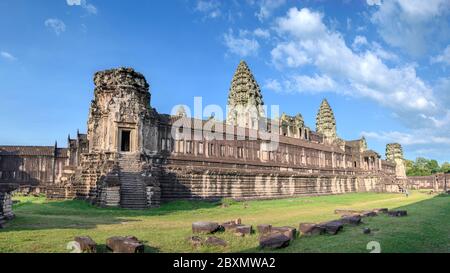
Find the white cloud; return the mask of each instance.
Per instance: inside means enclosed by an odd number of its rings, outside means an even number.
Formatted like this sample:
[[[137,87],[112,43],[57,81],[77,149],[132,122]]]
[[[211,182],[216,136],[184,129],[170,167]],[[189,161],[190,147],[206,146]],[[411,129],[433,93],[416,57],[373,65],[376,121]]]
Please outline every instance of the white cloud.
[[[277,92],[278,92],[282,91],[282,87],[279,81],[275,79],[267,79],[265,83],[263,87],[263,88]]]
[[[354,50],[358,50],[363,46],[368,44],[366,37],[362,36],[358,36],[360,35],[356,36],[352,45],[352,47]]]
[[[375,55],[384,60],[394,61],[398,61],[399,59],[399,57],[395,54],[386,50],[379,44],[375,42],[372,42],[371,46],[371,50]]]
[[[81,5],[81,0],[66,0],[67,4],[70,6],[77,5]]]
[[[406,133],[395,131],[391,131],[389,132],[362,132],[361,135],[367,138],[373,139],[389,143],[399,143],[405,146],[418,145],[432,144],[445,145],[450,145],[450,137],[437,136],[433,135],[428,135],[427,137],[423,137],[423,131],[415,131],[411,133]]]
[[[87,2],[87,0],[66,0],[67,5],[72,6],[80,6],[85,9],[88,13],[93,14],[97,14],[97,8],[93,5]]]
[[[434,63],[442,63],[448,65],[450,65],[450,45],[449,45],[444,49],[443,53],[437,56],[431,58],[431,62]]]
[[[196,4],[195,10],[204,13],[209,18],[216,18],[220,17],[222,13],[220,9],[221,4],[219,1],[215,0],[198,0]]]
[[[282,17],[277,19],[277,30],[281,33],[287,33],[299,39],[303,39],[314,38],[323,34],[326,30],[326,28],[322,21],[323,16],[321,13],[313,12],[306,8],[299,10],[296,8],[291,8],[288,12],[287,17]]]
[[[1,57],[9,61],[14,61],[18,59],[10,53],[5,51],[1,51],[0,54]]]
[[[255,1],[259,6],[259,11],[255,14],[257,18],[261,21],[262,21],[270,17],[274,11],[275,10],[279,8],[286,3],[286,0],[259,0]]]
[[[366,0],[367,4],[370,6],[377,5],[381,5],[381,0]]]
[[[376,42],[372,42],[370,43],[368,42],[366,37],[364,36],[357,35],[354,40],[351,47],[353,50],[359,52],[365,50],[363,49],[368,49],[372,53],[378,57],[383,60],[394,61],[398,61],[399,57],[395,54],[391,52],[384,49],[380,44]]]
[[[268,30],[260,29],[262,28],[258,28],[254,30],[253,34],[258,37],[263,38],[269,38],[270,36],[270,32]]]
[[[248,31],[240,31],[239,35],[234,35],[233,31],[231,28],[228,32],[224,34],[223,39],[224,37],[224,42],[229,52],[237,55],[241,57],[253,56],[257,55],[260,46],[257,40],[248,37]]]
[[[303,51],[301,47],[299,47],[297,43],[293,42],[287,42],[283,43],[279,43],[271,52],[272,59],[275,65],[280,68],[280,67],[285,66],[293,68],[299,67],[303,65],[311,62],[311,60],[308,56],[307,53]]]
[[[66,26],[62,20],[55,18],[51,18],[49,19],[48,19],[44,22],[45,26],[50,28],[58,35],[59,35],[66,30]]]
[[[265,82],[264,88],[277,92],[283,92],[292,93],[296,92],[301,93],[312,93],[331,92],[329,91],[338,92],[342,89],[338,85],[333,79],[326,75],[318,75],[316,74],[312,76],[304,75],[294,75],[290,76],[286,79],[281,82],[276,79],[270,79]]]
[[[372,15],[371,20],[376,26],[380,35],[389,45],[403,49],[413,57],[418,57],[425,56],[428,51],[437,49],[442,42],[446,42],[450,37],[450,31],[447,16],[450,11],[450,1],[446,0],[430,0],[426,1],[420,0],[385,0],[378,6],[376,11]]]
[[[333,79],[326,75],[314,75],[313,77],[302,75],[296,75],[298,76],[293,76],[291,80],[286,82],[288,89],[298,92],[308,92],[315,93],[331,91],[337,91],[338,89],[337,85]]]
[[[305,64],[312,65],[323,75],[319,78],[315,77],[315,81],[322,78],[322,83],[331,83],[323,80],[325,76],[350,90],[353,95],[367,97],[398,112],[416,111],[433,114],[436,110],[436,102],[431,88],[421,79],[417,75],[413,65],[389,68],[378,55],[370,50],[358,54],[352,51],[346,44],[341,34],[330,30],[324,25],[321,13],[312,11],[306,8],[300,10],[292,7],[286,16],[278,19],[276,28],[282,40],[278,43],[272,51],[272,61],[278,67],[297,68]],[[335,85],[316,85],[320,87],[330,87]]]

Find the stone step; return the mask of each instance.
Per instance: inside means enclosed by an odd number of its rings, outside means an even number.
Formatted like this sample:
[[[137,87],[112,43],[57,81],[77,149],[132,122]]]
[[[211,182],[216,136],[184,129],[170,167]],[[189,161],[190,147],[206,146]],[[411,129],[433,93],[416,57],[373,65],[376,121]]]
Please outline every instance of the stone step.
[[[120,204],[122,208],[131,209],[144,209],[148,207],[147,202],[147,194],[146,187],[145,183],[143,183],[141,175],[142,167],[139,154],[120,154],[118,161],[120,170],[119,179],[121,183],[120,196]]]

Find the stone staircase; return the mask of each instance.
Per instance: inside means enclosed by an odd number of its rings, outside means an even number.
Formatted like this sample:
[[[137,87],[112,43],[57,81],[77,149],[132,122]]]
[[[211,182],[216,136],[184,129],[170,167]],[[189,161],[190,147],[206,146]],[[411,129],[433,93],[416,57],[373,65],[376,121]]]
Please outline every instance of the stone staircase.
[[[144,209],[148,207],[147,203],[147,199],[146,186],[144,181],[141,175],[141,167],[139,159],[137,157],[140,155],[132,154],[120,154],[119,159],[119,169],[120,167],[119,178],[121,183],[120,192],[120,204],[122,208],[131,209]]]

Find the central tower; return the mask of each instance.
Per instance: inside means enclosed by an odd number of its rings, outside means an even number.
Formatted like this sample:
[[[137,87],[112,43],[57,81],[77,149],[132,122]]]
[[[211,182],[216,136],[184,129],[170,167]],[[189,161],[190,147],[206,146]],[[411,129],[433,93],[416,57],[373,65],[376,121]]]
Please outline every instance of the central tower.
[[[337,138],[336,123],[335,117],[333,111],[328,102],[325,98],[322,102],[317,115],[316,118],[316,131],[324,136],[326,142],[330,143],[334,142]]]
[[[239,64],[232,80],[228,98],[227,124],[242,127],[254,129],[258,129],[260,120],[265,118],[263,106],[264,104],[260,88],[248,66],[245,61],[241,61]]]

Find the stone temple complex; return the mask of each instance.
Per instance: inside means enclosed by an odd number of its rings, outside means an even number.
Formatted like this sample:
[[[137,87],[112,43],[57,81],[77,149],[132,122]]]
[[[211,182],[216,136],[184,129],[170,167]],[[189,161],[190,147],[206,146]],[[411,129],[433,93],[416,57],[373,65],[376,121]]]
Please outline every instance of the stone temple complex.
[[[65,199],[84,199],[100,206],[120,207],[134,209],[157,207],[162,202],[180,199],[214,200],[226,197],[241,200],[315,195],[338,194],[363,191],[396,192],[407,186],[402,150],[399,144],[387,144],[386,161],[377,152],[368,149],[366,139],[348,140],[340,139],[337,134],[335,117],[329,103],[325,99],[321,104],[317,115],[315,131],[306,126],[301,114],[290,115],[282,114],[280,118],[269,119],[263,110],[264,102],[260,88],[246,63],[241,61],[232,80],[229,92],[227,116],[225,122],[213,119],[203,120],[188,117],[182,108],[176,115],[159,114],[151,105],[151,95],[149,85],[143,75],[129,68],[121,68],[97,72],[94,77],[95,88],[87,123],[87,134],[79,133],[73,138],[69,135],[67,147],[61,149],[57,144],[46,147],[22,146],[0,146],[0,184],[19,184],[19,191],[46,194],[48,198]],[[9,198],[11,187],[3,187],[9,189],[0,198]],[[210,127],[213,138],[203,131]],[[276,148],[269,143],[276,139]],[[261,130],[272,138],[264,137]]]

